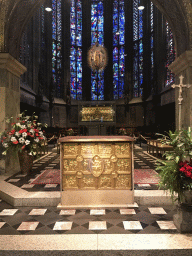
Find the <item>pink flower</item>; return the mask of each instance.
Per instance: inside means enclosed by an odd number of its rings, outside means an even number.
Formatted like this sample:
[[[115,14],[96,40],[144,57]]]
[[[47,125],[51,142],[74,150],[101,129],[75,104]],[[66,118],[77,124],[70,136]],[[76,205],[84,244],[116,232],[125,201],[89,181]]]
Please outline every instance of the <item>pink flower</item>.
[[[13,141],[13,144],[18,144],[20,142],[16,141]]]

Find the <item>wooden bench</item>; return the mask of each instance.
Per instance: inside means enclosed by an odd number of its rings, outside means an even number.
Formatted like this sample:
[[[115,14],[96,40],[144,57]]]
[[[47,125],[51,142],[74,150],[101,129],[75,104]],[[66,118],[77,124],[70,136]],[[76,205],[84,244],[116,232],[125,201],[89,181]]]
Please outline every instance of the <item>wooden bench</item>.
[[[147,153],[154,155],[155,153],[156,157],[158,157],[159,153],[162,157],[163,155],[166,151],[170,151],[174,148],[172,146],[165,144],[164,144],[159,140],[147,140]]]

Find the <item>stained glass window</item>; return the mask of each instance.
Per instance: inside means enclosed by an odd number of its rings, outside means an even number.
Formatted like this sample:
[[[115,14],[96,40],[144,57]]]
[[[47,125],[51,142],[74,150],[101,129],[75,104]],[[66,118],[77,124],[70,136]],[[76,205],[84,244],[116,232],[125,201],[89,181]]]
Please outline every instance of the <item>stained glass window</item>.
[[[94,45],[97,41],[100,45],[104,45],[104,15],[103,0],[93,0],[91,4],[91,45]],[[93,72],[92,70],[91,75],[91,100],[104,100],[104,71],[99,71]]]
[[[61,0],[52,0],[52,72],[53,80],[55,91],[55,96],[57,97],[61,97],[62,77],[62,55],[61,51],[62,43],[62,26],[61,7]]]
[[[133,89],[133,95],[134,97],[138,97],[142,96],[143,90],[143,10],[138,10],[138,8],[139,0],[134,0],[133,3],[133,47],[134,51],[133,66],[133,84],[134,82]]]
[[[70,22],[71,45],[70,54],[70,64],[71,84],[71,98],[79,100],[82,100],[82,4],[81,0],[71,0]]]
[[[113,98],[116,99],[121,98],[123,97],[124,89],[124,80],[125,60],[125,51],[124,47],[125,43],[125,17],[124,4],[124,0],[114,0],[113,5]]]
[[[169,26],[168,22],[166,22],[166,50],[167,54],[166,59],[166,77],[165,86],[167,86],[175,82],[175,77],[173,73],[169,70],[169,66],[175,59],[176,54],[174,45],[173,34]]]

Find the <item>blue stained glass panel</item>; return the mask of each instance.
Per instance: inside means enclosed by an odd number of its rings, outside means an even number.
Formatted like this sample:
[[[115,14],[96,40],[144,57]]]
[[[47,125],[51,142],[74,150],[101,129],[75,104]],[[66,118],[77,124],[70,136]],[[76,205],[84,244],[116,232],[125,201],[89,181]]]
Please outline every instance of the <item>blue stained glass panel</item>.
[[[133,3],[133,33],[134,49],[133,68],[133,81],[134,87],[133,96],[135,97],[139,97],[142,95],[143,89],[142,90],[143,82],[143,35],[143,11],[138,9],[139,0],[134,0]]]
[[[75,0],[71,1],[71,21],[72,21],[74,25],[72,26],[70,31],[71,35],[71,47],[70,56],[71,64],[70,62],[71,80],[71,94],[73,99],[81,100],[82,98],[82,48],[81,50],[82,44],[82,5],[81,0]]]
[[[98,32],[98,41],[100,45],[103,45],[104,43],[104,37],[103,32]]]
[[[78,62],[82,62],[82,51],[79,47],[77,50],[77,60]]]
[[[103,17],[101,16],[99,17],[98,18],[98,31],[102,31],[103,33]]]
[[[105,44],[104,43],[104,22],[103,11],[104,13],[103,6],[103,1],[101,1],[93,0],[91,6],[91,45],[93,45],[98,42],[101,45]],[[91,72],[91,99],[94,100],[104,100],[104,72],[98,73],[100,72]]]
[[[91,16],[91,21],[92,31],[97,31],[97,17],[93,16],[92,18]]]
[[[124,84],[125,64],[125,53],[124,49],[125,39],[125,18],[124,5],[124,1],[122,0],[114,0],[113,7],[113,59],[113,98],[115,99],[122,98],[124,93]]]

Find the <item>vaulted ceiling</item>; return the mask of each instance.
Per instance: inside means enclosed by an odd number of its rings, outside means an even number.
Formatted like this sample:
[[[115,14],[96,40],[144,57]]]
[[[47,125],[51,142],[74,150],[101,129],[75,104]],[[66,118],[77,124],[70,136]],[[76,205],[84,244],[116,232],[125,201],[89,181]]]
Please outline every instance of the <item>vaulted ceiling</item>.
[[[19,54],[19,50],[21,38],[27,24],[30,19],[36,11],[47,0],[0,0],[0,52],[8,52],[14,57],[18,60]],[[168,21],[171,28],[173,32],[176,48],[177,56],[188,50],[192,49],[192,0],[151,0],[164,15]],[[89,0],[81,0],[84,1],[91,1]],[[133,0],[126,0],[131,1]]]

